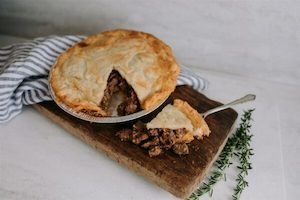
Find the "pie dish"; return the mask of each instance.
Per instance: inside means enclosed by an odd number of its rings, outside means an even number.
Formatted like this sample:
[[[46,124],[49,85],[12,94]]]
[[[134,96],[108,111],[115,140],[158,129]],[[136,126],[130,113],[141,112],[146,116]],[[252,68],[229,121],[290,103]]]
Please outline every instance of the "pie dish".
[[[136,31],[119,29],[100,33],[96,35],[90,36],[67,50],[67,51],[59,56],[50,73],[49,83],[55,97],[55,101],[64,104],[77,112],[81,112],[98,117],[106,117],[112,114],[108,109],[113,94],[122,91],[123,101],[118,107],[118,115],[126,115],[134,113],[140,110],[149,110],[159,104],[169,96],[174,90],[176,86],[176,79],[180,69],[173,55],[170,47],[157,38],[150,34]]]
[[[130,141],[144,148],[148,149],[149,156],[152,157],[160,155],[164,150],[172,149],[175,154],[182,155],[189,153],[188,143],[192,142],[195,139],[193,138],[202,139],[209,136],[210,130],[207,124],[201,115],[192,107],[185,101],[178,99],[174,99],[173,105],[169,104],[164,107],[161,112],[158,113],[156,117],[151,120],[150,122],[146,123],[139,122],[134,125],[132,129],[124,129],[120,131],[115,134],[123,141]]]

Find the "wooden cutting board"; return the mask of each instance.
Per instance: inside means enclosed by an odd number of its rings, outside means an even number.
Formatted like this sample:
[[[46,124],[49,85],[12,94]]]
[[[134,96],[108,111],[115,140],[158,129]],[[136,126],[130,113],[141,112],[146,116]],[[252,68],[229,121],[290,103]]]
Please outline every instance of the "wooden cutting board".
[[[207,117],[206,120],[211,130],[211,136],[201,141],[195,139],[190,145],[190,154],[185,156],[179,156],[170,151],[164,154],[154,158],[149,157],[146,150],[129,142],[122,142],[115,136],[115,132],[126,127],[130,128],[137,121],[133,121],[120,124],[99,124],[87,122],[76,118],[68,114],[59,108],[53,101],[49,101],[34,105],[35,108],[51,120],[64,128],[71,133],[101,152],[105,153],[109,157],[151,181],[178,197],[185,198],[189,196],[203,179],[225,144],[229,135],[231,129],[238,115],[234,110],[230,109],[225,110]],[[171,102],[175,97],[186,101],[192,106],[197,109],[200,113],[222,104],[212,100],[187,86],[178,86],[166,103],[153,113],[140,119],[144,122],[150,121],[166,104]]]

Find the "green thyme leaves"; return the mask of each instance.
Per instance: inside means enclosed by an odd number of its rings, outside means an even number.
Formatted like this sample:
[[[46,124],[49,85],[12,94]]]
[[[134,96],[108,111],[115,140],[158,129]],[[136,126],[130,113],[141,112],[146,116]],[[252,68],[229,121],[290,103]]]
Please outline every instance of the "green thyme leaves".
[[[238,172],[236,180],[237,183],[234,189],[234,193],[232,196],[233,200],[238,200],[241,195],[243,190],[248,187],[248,183],[245,179],[248,174],[248,170],[252,169],[252,167],[250,159],[253,154],[254,156],[253,150],[251,147],[251,140],[253,136],[250,132],[252,119],[251,116],[254,110],[255,109],[250,109],[245,111],[241,119],[241,122],[239,126],[233,134],[228,140],[223,150],[219,156],[218,160],[214,164],[214,168],[210,176],[207,181],[202,183],[200,186],[187,200],[198,200],[203,194],[208,193],[212,196],[213,192],[213,186],[223,178],[226,182],[226,177],[225,170],[232,165],[232,161],[235,156],[238,160],[237,168]]]

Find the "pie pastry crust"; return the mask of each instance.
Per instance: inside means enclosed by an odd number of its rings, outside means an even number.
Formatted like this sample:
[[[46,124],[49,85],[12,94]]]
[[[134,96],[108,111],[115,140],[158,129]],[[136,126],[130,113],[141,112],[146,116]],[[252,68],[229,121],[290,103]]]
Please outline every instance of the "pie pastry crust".
[[[204,136],[209,136],[210,132],[210,130],[207,124],[204,119],[199,112],[192,107],[185,101],[183,101],[179,99],[175,99],[173,105],[181,110],[190,120],[194,128],[194,136],[198,138],[199,139],[203,139]]]
[[[108,78],[112,70],[117,70],[120,74],[134,90],[139,100],[142,109],[147,110],[153,107],[166,98],[173,92],[176,86],[176,79],[180,69],[173,55],[170,47],[160,40],[152,35],[147,33],[130,30],[126,30],[118,29],[97,34],[88,37],[70,48],[64,53],[59,56],[51,71],[50,80],[50,84],[55,95],[55,100],[64,104],[77,111],[90,111],[107,117],[108,113],[99,106],[104,94]]]
[[[172,105],[167,105],[161,112],[157,114],[158,115],[147,124],[147,129],[159,128],[174,129],[172,130],[183,128],[187,130],[184,141],[192,141],[195,136],[198,139],[203,139],[204,136],[209,136],[210,130],[207,124],[202,116],[192,107],[185,101],[179,99],[175,99]]]

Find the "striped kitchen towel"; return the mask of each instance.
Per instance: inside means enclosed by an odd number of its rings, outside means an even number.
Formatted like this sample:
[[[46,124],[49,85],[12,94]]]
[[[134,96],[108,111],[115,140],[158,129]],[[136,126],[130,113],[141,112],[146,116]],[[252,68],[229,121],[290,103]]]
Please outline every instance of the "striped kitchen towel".
[[[84,38],[84,36],[51,36],[47,37],[39,38],[20,44],[15,44],[0,48],[0,124],[8,121],[20,113],[22,110],[23,105],[28,105],[46,101],[52,100],[48,88],[48,74],[51,67],[54,63],[59,55],[67,49]],[[178,86],[179,85],[187,84],[193,86],[194,89],[203,90],[207,88],[207,81],[191,72],[185,67],[183,67],[177,81]]]

